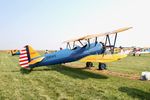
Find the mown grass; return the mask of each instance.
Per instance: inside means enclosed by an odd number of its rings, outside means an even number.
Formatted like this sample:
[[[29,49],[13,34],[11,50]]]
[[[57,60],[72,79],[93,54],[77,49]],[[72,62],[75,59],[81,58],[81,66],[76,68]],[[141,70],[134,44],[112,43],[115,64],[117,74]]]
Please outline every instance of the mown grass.
[[[0,100],[56,100],[134,100],[149,100],[150,98],[150,81],[133,80],[125,78],[114,76],[109,75],[105,75],[91,71],[88,71],[82,68],[73,68],[65,65],[61,65],[45,66],[33,69],[33,71],[29,73],[22,73],[18,64],[18,57],[16,56],[11,56],[5,53],[0,53]],[[146,56],[138,57],[128,57],[115,63],[109,63],[108,66],[108,70],[109,70],[132,74],[132,72],[138,74],[143,70],[147,70],[150,71],[149,66],[149,61],[150,55],[144,55]],[[130,63],[128,62],[131,61]]]
[[[142,71],[150,71],[150,61],[149,63],[150,59],[150,54],[143,54],[140,56],[128,56],[128,57],[116,62],[114,62],[108,63],[109,69],[109,70],[121,72],[131,74],[136,74],[140,75]]]

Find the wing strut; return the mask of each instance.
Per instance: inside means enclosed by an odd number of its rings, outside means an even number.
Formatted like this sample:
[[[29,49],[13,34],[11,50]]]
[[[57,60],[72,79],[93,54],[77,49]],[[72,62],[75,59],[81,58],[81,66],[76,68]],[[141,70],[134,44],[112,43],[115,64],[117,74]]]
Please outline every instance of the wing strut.
[[[70,43],[68,41],[67,43],[67,47],[66,48],[70,47],[69,48],[71,49]]]
[[[80,44],[83,46],[84,46],[82,42],[79,40]]]
[[[75,40],[73,43],[73,49],[75,46]]]
[[[114,49],[116,44],[117,36],[117,31],[115,34],[114,42],[112,46],[111,43],[109,35],[106,35],[105,46],[106,47],[110,48],[112,55],[114,53]],[[108,46],[107,44],[108,41]]]
[[[111,44],[109,35],[107,35],[108,40],[109,44],[109,45],[111,48]]]
[[[88,41],[88,44],[90,48],[90,39],[86,40]]]
[[[97,36],[95,39],[95,47],[98,41],[97,40]]]
[[[112,51],[114,54],[114,49],[116,44],[117,36],[117,31],[115,35],[114,44],[113,51]]]

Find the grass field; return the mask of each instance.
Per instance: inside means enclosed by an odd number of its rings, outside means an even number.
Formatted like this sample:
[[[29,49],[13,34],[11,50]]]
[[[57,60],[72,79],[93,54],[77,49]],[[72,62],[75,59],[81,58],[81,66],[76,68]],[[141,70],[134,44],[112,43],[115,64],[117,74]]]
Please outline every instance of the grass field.
[[[84,69],[84,64],[79,62],[69,63],[71,64],[62,65],[46,66],[33,69],[33,71],[29,73],[23,74],[18,64],[18,56],[11,56],[4,52],[0,52],[0,100],[37,100],[150,100],[150,81],[144,81],[138,80],[142,71],[150,71],[150,54],[144,55],[140,57],[134,57],[130,56],[117,62],[108,63],[108,71],[104,72],[103,71],[91,70]],[[136,79],[130,78],[125,75],[134,76],[132,77],[136,76]]]

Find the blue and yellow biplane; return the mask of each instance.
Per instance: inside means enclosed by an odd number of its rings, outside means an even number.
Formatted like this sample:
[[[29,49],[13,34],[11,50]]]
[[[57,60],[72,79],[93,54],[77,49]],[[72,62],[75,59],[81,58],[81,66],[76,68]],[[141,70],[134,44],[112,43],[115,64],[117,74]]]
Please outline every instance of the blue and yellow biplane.
[[[10,52],[9,52],[12,56],[16,55],[20,55],[20,51],[16,49],[14,50],[10,50]]]
[[[106,67],[102,60],[97,60],[99,59],[98,58],[102,59],[102,56],[98,57],[97,55],[102,54],[104,54],[105,50],[109,47],[110,48],[112,53],[114,52],[115,44],[116,44],[117,34],[120,32],[122,32],[131,28],[132,27],[128,27],[124,28],[121,28],[117,30],[111,32],[107,32],[102,34],[94,34],[85,36],[80,38],[70,40],[63,42],[67,44],[66,49],[58,50],[60,51],[54,52],[49,54],[41,55],[32,48],[31,46],[27,45],[21,50],[20,51],[19,63],[22,68],[28,69],[32,69],[36,67],[49,65],[60,64],[77,61],[82,59],[82,61],[86,62],[86,66],[88,67],[93,65],[92,62],[99,62],[99,67],[100,69],[104,69],[104,67]],[[102,37],[100,36],[105,36],[105,42],[103,43],[98,41],[98,37]],[[114,35],[113,43],[111,43],[110,39],[110,35]],[[98,59],[95,59],[89,60],[91,59],[90,55],[96,55],[96,57]],[[94,42],[91,42],[91,39],[94,39]],[[119,59],[120,58],[115,58],[115,60]],[[80,45],[80,46],[76,44],[79,43]],[[92,56],[92,58],[96,58],[95,57]],[[85,43],[82,42],[84,41]],[[87,57],[89,58],[84,58]]]

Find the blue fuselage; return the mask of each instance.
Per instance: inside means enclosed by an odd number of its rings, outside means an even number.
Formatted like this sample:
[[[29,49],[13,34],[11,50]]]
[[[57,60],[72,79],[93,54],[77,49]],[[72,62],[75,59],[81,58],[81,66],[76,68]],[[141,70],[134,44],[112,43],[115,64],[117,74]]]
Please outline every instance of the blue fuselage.
[[[31,67],[42,66],[49,65],[58,64],[70,62],[76,61],[86,56],[96,54],[100,54],[104,53],[105,50],[103,45],[101,44],[103,43],[91,43],[90,45],[86,45],[82,47],[80,47],[78,46],[73,49],[66,49],[60,50],[56,52],[50,54],[46,54],[44,55],[44,59],[40,62],[38,63],[34,66]]]

